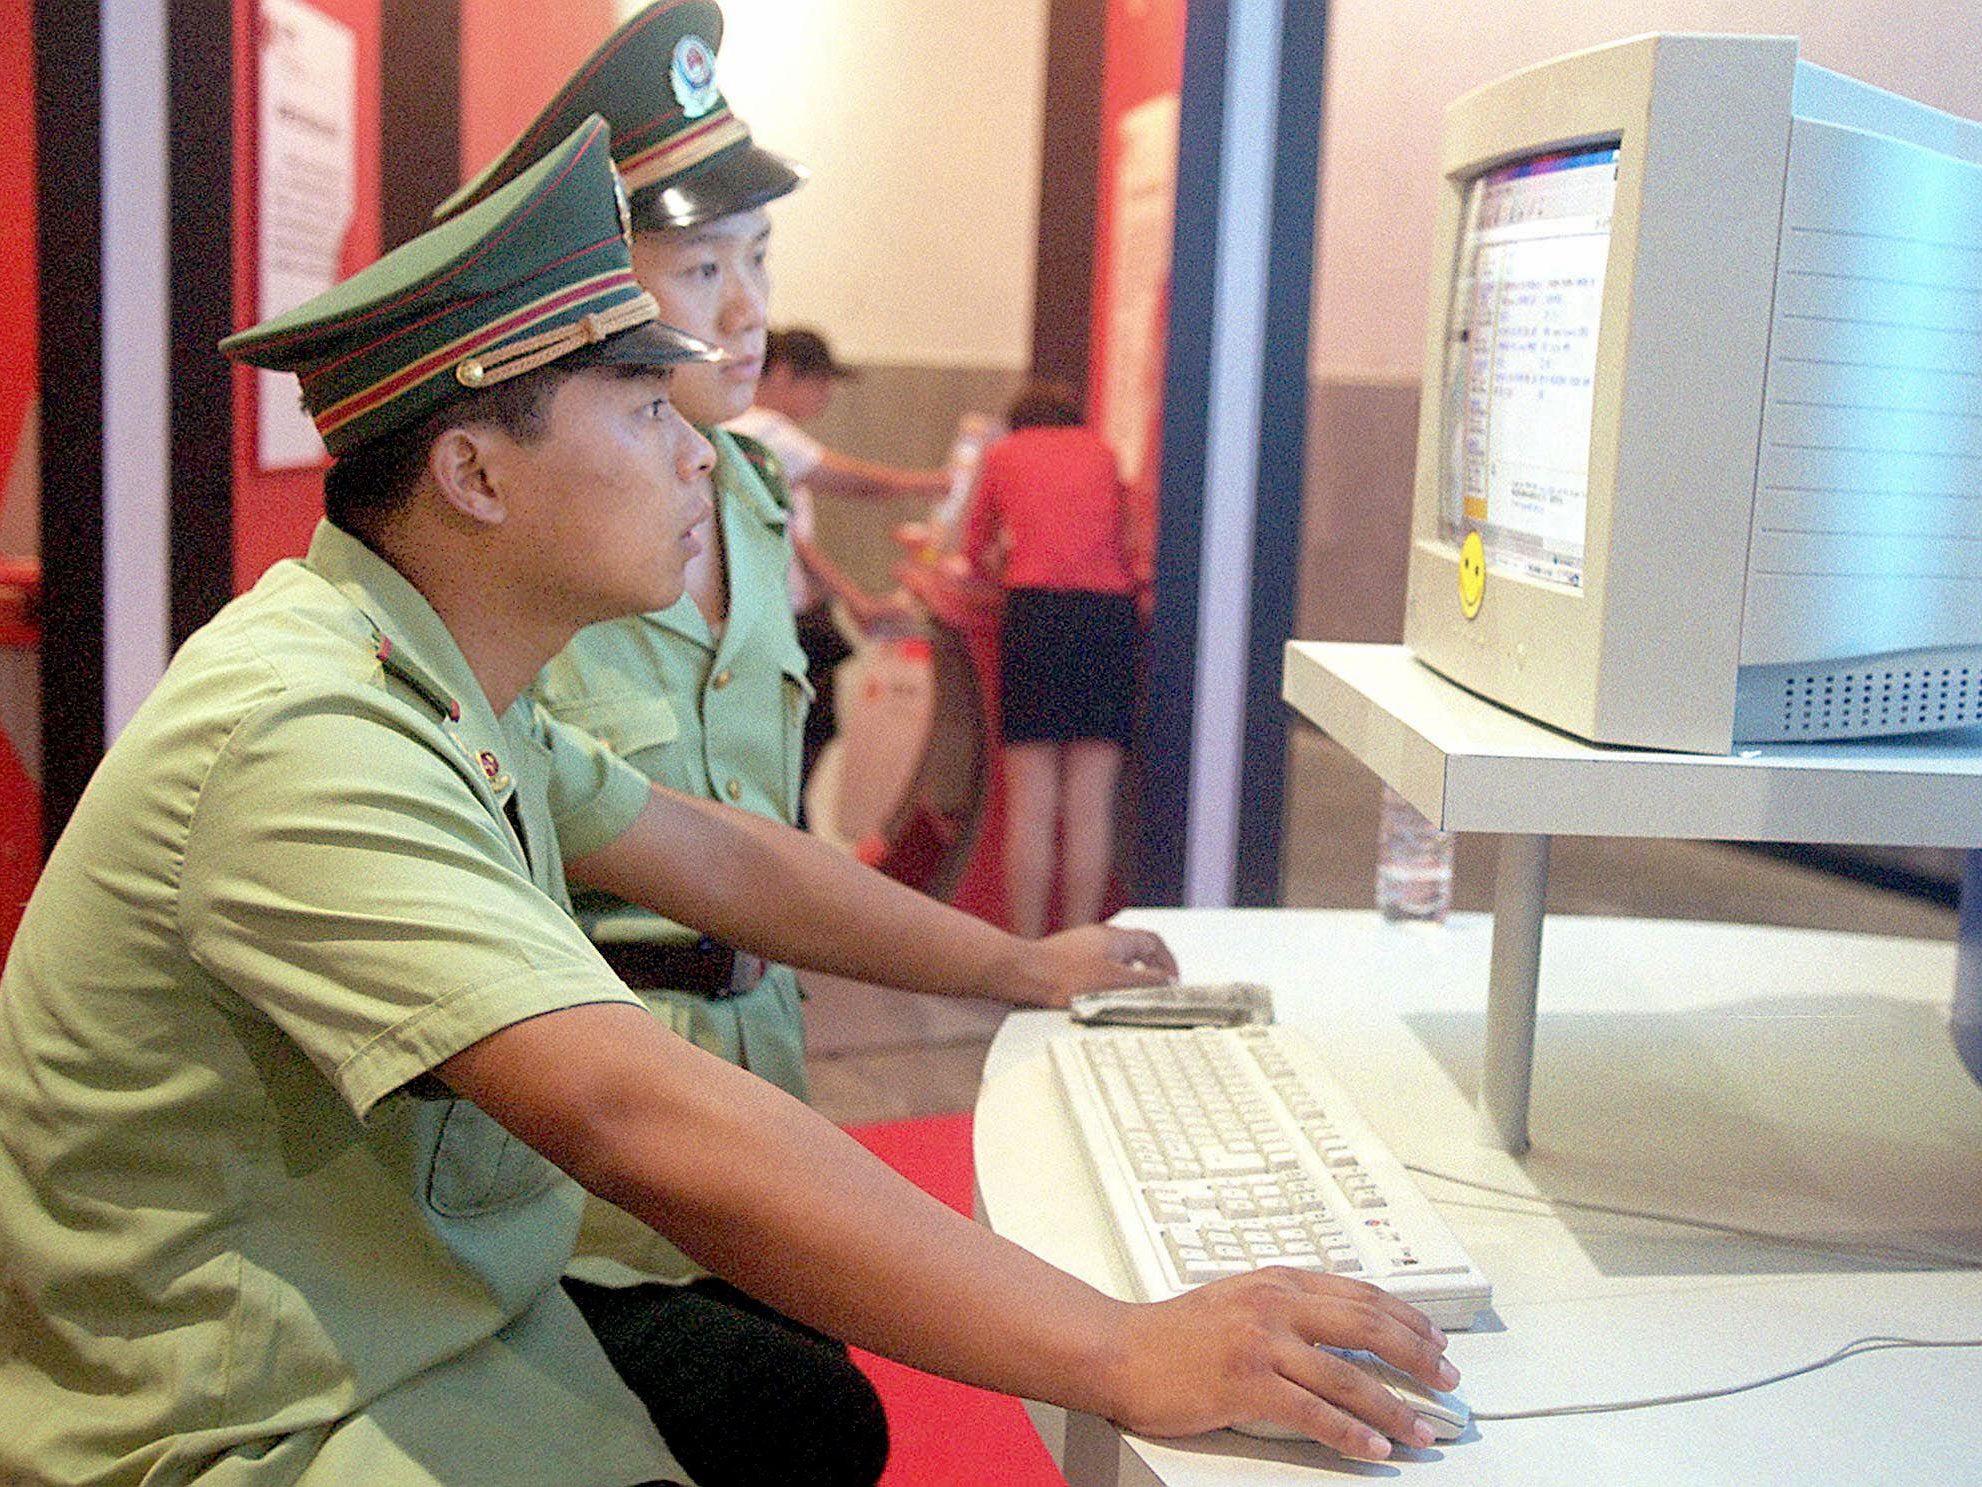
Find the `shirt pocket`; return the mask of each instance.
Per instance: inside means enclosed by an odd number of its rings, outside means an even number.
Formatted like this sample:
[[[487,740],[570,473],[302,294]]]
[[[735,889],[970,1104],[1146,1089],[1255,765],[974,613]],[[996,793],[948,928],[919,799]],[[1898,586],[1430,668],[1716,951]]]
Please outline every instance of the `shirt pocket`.
[[[814,698],[814,689],[807,673],[807,657],[802,650],[795,648],[785,654],[781,662],[782,678],[781,688],[784,713],[783,748],[785,759],[785,820],[796,822],[802,784],[803,744],[804,725]]]
[[[556,709],[555,716],[595,738],[638,767],[637,754],[674,743],[681,735],[680,722],[670,702],[658,695],[590,698]]]
[[[470,1101],[453,1098],[441,1119],[428,1186],[428,1202],[435,1211],[452,1218],[474,1217],[519,1204],[544,1192],[560,1180],[560,1170],[514,1136]]]

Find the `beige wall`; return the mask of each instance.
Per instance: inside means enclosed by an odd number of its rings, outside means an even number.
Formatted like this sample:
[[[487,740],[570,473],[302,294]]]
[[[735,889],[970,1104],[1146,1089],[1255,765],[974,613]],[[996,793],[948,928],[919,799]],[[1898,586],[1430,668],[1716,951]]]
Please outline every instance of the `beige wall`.
[[[1797,34],[1803,58],[1965,116],[1982,116],[1982,9],[1972,0],[1880,0],[1864,5],[1824,0],[1462,0],[1457,4],[1400,4],[1395,0],[1336,0],[1331,17],[1317,294],[1311,361],[1316,370],[1416,373],[1421,368],[1429,249],[1437,185],[1436,145],[1443,108],[1460,94],[1511,71],[1562,53],[1650,30]]]
[[[946,367],[1022,368],[1029,363],[1047,0],[974,0],[969,4],[900,0],[723,0],[726,27],[719,68],[724,93],[760,141],[809,165],[812,183],[776,206],[774,321],[817,324],[855,362]]]
[[[908,467],[941,465],[963,412],[1001,412],[1030,359],[1048,0],[973,0],[969,5],[918,0],[721,0],[726,23],[718,73],[725,95],[759,141],[808,165],[813,179],[774,207],[772,323],[816,325],[864,376],[839,388],[834,405],[811,431],[833,447]],[[863,586],[884,592],[899,552],[887,535],[896,523],[922,515],[927,501],[821,501],[820,540]],[[647,0],[616,0],[623,18]]]

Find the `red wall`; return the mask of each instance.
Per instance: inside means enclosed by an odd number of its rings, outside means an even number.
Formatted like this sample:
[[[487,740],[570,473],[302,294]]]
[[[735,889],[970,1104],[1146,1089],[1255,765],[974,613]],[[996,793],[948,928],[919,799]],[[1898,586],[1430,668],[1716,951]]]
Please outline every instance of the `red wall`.
[[[616,17],[612,0],[461,0],[461,162],[464,181],[502,153],[563,83],[613,29]]]
[[[34,302],[36,244],[33,65],[31,23],[32,0],[0,0],[0,201],[10,204],[0,215],[0,293],[12,311],[0,317],[0,473],[5,470],[14,453],[25,413],[35,396],[37,335],[36,319],[30,308]]]
[[[234,375],[234,552],[236,589],[247,589],[276,559],[303,554],[322,509],[322,468],[261,473],[256,466],[256,385],[252,372],[237,368]],[[319,10],[351,27],[357,35],[358,127],[355,214],[343,247],[341,273],[353,273],[379,256],[381,241],[380,184],[380,0],[310,0]],[[245,328],[261,318],[257,304],[256,70],[258,5],[255,0],[233,0],[235,21],[234,299],[236,328]]]
[[[10,204],[0,215],[0,303],[12,308],[0,317],[0,502],[4,496],[24,421],[37,391],[35,136],[31,0],[0,0],[0,201]],[[0,959],[4,956],[40,866],[40,797],[4,732],[0,730]],[[9,665],[9,676],[20,677],[27,667]]]
[[[1119,120],[1139,104],[1181,90],[1185,44],[1186,0],[1108,0],[1096,224],[1095,276],[1090,353],[1091,398],[1107,385],[1111,356],[1117,353],[1110,343],[1112,235],[1118,166]],[[1146,486],[1155,487],[1162,414],[1158,406],[1145,433],[1144,456],[1140,463]],[[1152,333],[1152,356],[1158,361],[1150,383],[1160,389],[1166,322],[1160,318]]]

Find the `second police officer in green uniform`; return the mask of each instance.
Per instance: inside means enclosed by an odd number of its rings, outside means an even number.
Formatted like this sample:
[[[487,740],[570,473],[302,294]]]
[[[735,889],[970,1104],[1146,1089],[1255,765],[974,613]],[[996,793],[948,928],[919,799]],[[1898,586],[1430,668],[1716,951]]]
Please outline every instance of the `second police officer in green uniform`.
[[[749,409],[763,361],[767,324],[769,220],[763,206],[802,184],[798,168],[757,145],[718,89],[715,66],[723,16],[712,0],[660,0],[629,19],[593,53],[504,155],[435,211],[440,218],[464,209],[529,165],[534,153],[592,111],[607,118],[632,207],[634,271],[669,324],[728,352],[727,363],[686,367],[674,376],[674,403],[714,444],[712,532],[687,575],[688,591],[672,608],[588,627],[544,670],[535,693],[553,716],[593,734],[658,783],[792,824],[798,819],[804,724],[811,694],[785,582],[792,559],[788,497],[779,467],[761,444],[718,427]],[[679,1389],[655,1391],[696,1418],[661,1422],[673,1441],[688,1427],[721,1439],[760,1384],[740,1377],[729,1401],[707,1364],[712,1350],[757,1358],[762,1375],[794,1380],[853,1435],[884,1427],[865,1378],[695,1266],[647,1226],[601,1201],[588,1205],[570,1286],[598,1327],[637,1333],[654,1370],[679,1377]],[[808,1097],[798,983],[790,968],[764,963],[606,895],[580,893],[575,906],[603,956],[674,1031],[802,1098]]]
[[[688,593],[669,609],[588,628],[547,668],[535,691],[552,714],[592,733],[659,783],[792,824],[797,816],[801,731],[810,695],[785,583],[792,555],[783,476],[762,446],[718,427],[749,407],[762,362],[767,325],[769,220],[762,207],[802,183],[800,170],[756,144],[716,87],[715,64],[723,18],[711,0],[662,0],[635,15],[602,44],[506,153],[437,210],[437,217],[459,211],[529,166],[537,151],[592,111],[607,119],[632,208],[634,273],[659,304],[663,321],[726,351],[726,363],[685,369],[676,379],[675,403],[717,449],[711,536],[688,573]],[[577,904],[602,953],[672,1026],[705,1047],[804,1098],[807,1092],[796,981],[789,969],[756,962],[601,894]]]

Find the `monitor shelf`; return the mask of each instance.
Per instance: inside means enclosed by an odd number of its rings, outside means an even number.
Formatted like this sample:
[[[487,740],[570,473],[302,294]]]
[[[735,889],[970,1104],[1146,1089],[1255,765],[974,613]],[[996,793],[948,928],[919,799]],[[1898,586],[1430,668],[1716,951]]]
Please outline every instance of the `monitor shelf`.
[[[1527,1149],[1527,1110],[1549,838],[1557,834],[1982,848],[1982,730],[1846,743],[1760,746],[1720,757],[1591,745],[1519,716],[1453,684],[1416,661],[1403,646],[1292,641],[1286,648],[1282,695],[1291,706],[1447,831],[1501,834],[1481,1105],[1487,1135],[1511,1152]]]

